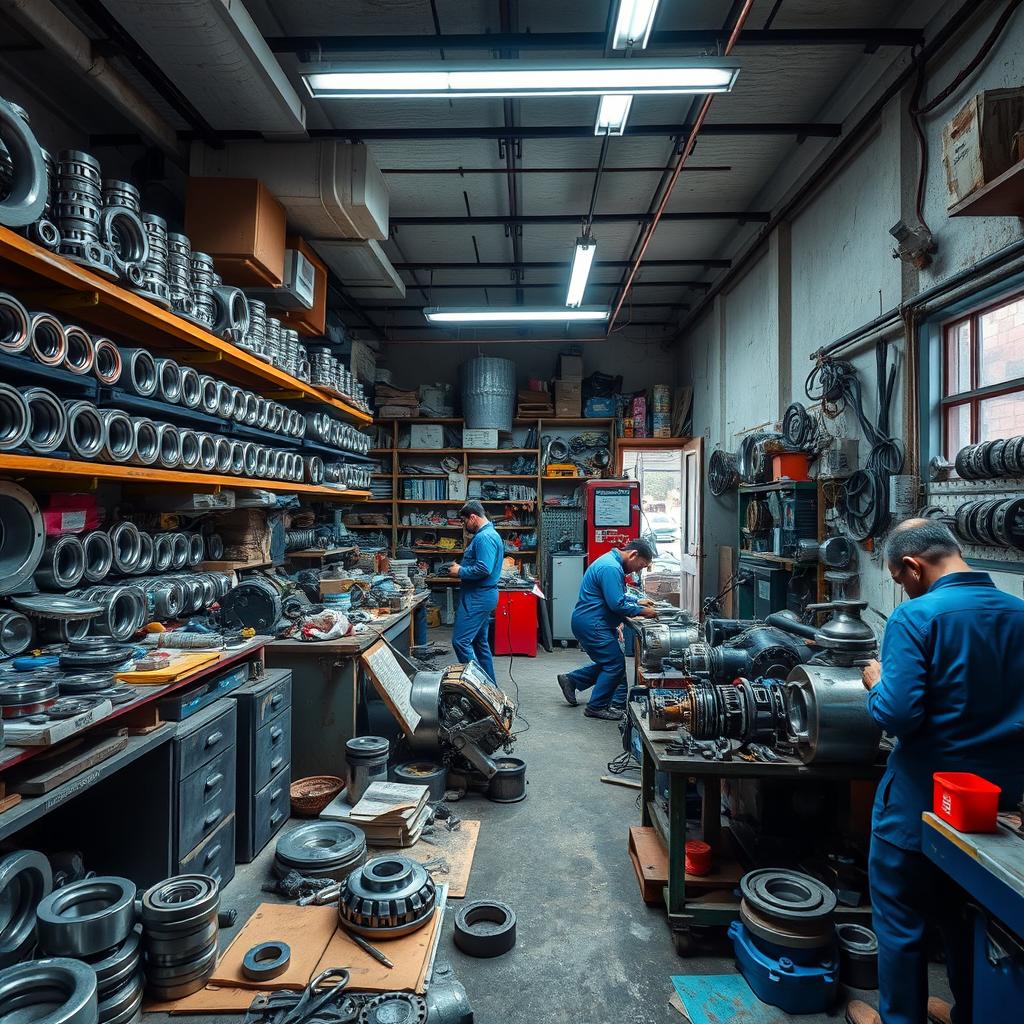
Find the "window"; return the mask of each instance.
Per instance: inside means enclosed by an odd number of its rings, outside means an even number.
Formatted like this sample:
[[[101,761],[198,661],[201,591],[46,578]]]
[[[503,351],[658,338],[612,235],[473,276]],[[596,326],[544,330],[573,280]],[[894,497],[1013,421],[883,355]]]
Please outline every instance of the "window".
[[[942,428],[944,453],[951,462],[960,449],[970,443],[1024,434],[1024,294],[980,310],[945,325],[943,332]]]

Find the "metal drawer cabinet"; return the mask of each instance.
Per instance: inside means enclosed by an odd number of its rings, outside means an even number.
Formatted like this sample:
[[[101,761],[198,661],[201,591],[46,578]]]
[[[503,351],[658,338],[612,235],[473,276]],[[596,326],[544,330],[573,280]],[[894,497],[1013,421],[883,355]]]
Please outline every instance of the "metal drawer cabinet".
[[[222,888],[234,877],[235,865],[235,816],[231,813],[210,836],[184,858],[179,861],[179,872],[206,874],[216,879]]]
[[[235,748],[224,751],[179,783],[178,814],[179,850],[190,851],[221,824],[224,818],[235,810]]]
[[[249,863],[286,822],[290,811],[289,784],[290,780],[291,744],[292,672],[286,669],[267,670],[264,677],[234,691],[230,696],[238,707],[238,746],[236,788],[236,856],[239,863]]]
[[[236,715],[234,703],[223,698],[179,723],[175,739],[176,749],[175,763],[177,779],[183,779],[224,750],[235,746],[236,732]]]

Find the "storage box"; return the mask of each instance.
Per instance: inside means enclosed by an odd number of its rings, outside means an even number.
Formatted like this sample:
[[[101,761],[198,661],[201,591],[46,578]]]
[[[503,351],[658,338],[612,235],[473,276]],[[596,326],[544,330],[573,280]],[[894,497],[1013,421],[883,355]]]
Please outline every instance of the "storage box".
[[[943,128],[943,159],[951,207],[1007,170],[1016,160],[1014,138],[1024,121],[1024,88],[986,90],[971,98]]]
[[[193,250],[207,253],[214,257],[216,269],[226,284],[245,286],[267,285],[275,287],[282,283],[286,242],[286,213],[284,207],[260,180],[249,178],[200,178],[188,178],[185,226]]]
[[[560,355],[559,360],[559,371],[558,376],[561,381],[582,381],[583,375],[583,357],[575,355]]]
[[[286,248],[295,250],[307,259],[314,269],[314,301],[311,309],[286,310],[277,314],[280,320],[304,335],[317,337],[324,334],[326,326],[327,267],[305,240],[297,236],[286,238]]]
[[[349,371],[365,384],[374,383],[376,378],[376,353],[366,342],[353,338],[349,343],[350,347]]]
[[[668,438],[672,437],[671,412],[656,412],[652,413],[652,427],[651,436],[655,438]]]
[[[424,424],[413,424],[410,428],[410,448],[444,448],[444,429],[442,425]]]
[[[489,428],[463,428],[463,447],[469,449],[498,449],[498,430]]]
[[[997,831],[997,816],[1001,788],[973,773],[955,772],[933,773],[933,810],[936,815],[951,824],[956,830],[966,833],[988,833]]]
[[[668,384],[659,384],[651,387],[648,392],[648,406],[653,414],[671,414],[671,390]]]
[[[555,418],[577,418],[581,417],[582,399],[582,386],[580,381],[555,380],[554,387]]]
[[[584,417],[591,418],[611,418],[615,416],[616,406],[615,399],[610,397],[595,396],[588,399],[585,404],[583,410]]]
[[[647,410],[646,399],[643,395],[632,398],[628,408],[630,416],[633,422],[633,436],[639,438],[647,437]]]

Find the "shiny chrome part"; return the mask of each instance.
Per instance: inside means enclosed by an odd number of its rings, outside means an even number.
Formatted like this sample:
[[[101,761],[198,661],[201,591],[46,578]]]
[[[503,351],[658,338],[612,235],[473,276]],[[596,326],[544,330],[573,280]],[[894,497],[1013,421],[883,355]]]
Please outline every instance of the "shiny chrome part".
[[[65,401],[64,406],[67,418],[67,430],[66,439],[69,450],[81,460],[93,460],[100,456],[106,443],[106,433],[103,421],[97,409],[91,402],[83,401]]]
[[[197,469],[200,465],[201,455],[199,438],[195,431],[187,428],[179,428],[181,468],[189,471]]]
[[[0,479],[0,523],[3,527],[0,531],[0,593],[8,593],[21,590],[32,578],[43,554],[45,542],[44,522],[36,500],[28,491],[13,482]]]
[[[242,420],[246,424],[252,426],[256,425],[259,414],[258,400],[256,395],[249,391],[243,391],[244,410]]]
[[[23,352],[29,347],[30,314],[20,301],[10,294],[0,292],[0,351],[14,354]]]
[[[188,566],[193,568],[199,565],[204,559],[204,544],[202,535],[198,533],[192,533],[188,535],[189,541],[189,547]]]
[[[244,442],[242,446],[243,460],[243,472],[246,477],[253,477],[256,475],[257,461],[257,446],[251,442]]]
[[[161,467],[169,470],[177,468],[181,460],[181,446],[178,428],[171,424],[165,423],[158,423],[156,427],[159,443],[159,453],[158,460]]]
[[[121,410],[112,409],[99,412],[104,425],[105,442],[102,455],[105,460],[116,463],[125,463],[131,461],[136,453],[136,432],[135,425],[129,415]]]
[[[64,327],[66,350],[63,362],[64,368],[74,373],[81,375],[89,374],[93,369],[95,358],[95,347],[93,339],[85,330],[77,326],[69,325]]]
[[[225,475],[231,471],[232,461],[232,450],[231,443],[225,438],[219,436],[215,438],[215,469],[218,474]]]
[[[234,389],[229,385],[222,381],[217,381],[217,397],[218,401],[216,413],[223,419],[230,419],[234,403],[233,393]]]
[[[32,416],[26,396],[20,391],[6,384],[0,383],[0,451],[9,451],[22,446],[30,436],[32,423]]]
[[[46,454],[61,448],[65,440],[67,429],[67,416],[61,400],[53,393],[47,389],[34,387],[25,389],[22,394],[28,406],[29,416],[29,431],[26,441],[30,448],[38,454]]]
[[[188,535],[180,532],[175,532],[170,535],[171,545],[171,567],[174,571],[178,571],[186,567],[188,563],[190,550],[190,544]]]
[[[109,530],[114,568],[120,573],[127,574],[134,572],[141,554],[140,532],[133,522],[129,520],[121,520]]]
[[[48,590],[65,591],[76,587],[83,578],[85,571],[85,554],[82,542],[76,535],[69,534],[51,538],[47,541],[40,564],[35,573],[35,581],[40,588]]]
[[[136,348],[130,348],[121,350],[122,359],[127,370],[126,377],[124,383],[127,389],[142,397],[153,397],[157,390],[158,384],[156,362],[151,353],[144,349]]]
[[[200,376],[196,370],[190,367],[180,367],[180,374],[181,391],[180,398],[181,404],[190,409],[195,409],[200,406],[202,399],[202,388]]]
[[[201,395],[201,399],[200,406],[203,411],[211,415],[217,415],[219,407],[219,394],[220,382],[211,376],[207,375],[200,375]]]
[[[217,457],[216,440],[214,436],[208,433],[203,433],[199,435],[200,455],[200,467],[202,471],[207,472],[213,471],[217,465]]]
[[[137,417],[132,419],[135,447],[135,456],[133,461],[139,464],[149,466],[156,463],[160,452],[160,440],[156,426],[151,419],[143,417]]]
[[[31,313],[30,319],[28,351],[36,361],[49,366],[60,366],[64,361],[67,350],[67,341],[63,325],[50,313]]]
[[[239,422],[243,420],[245,412],[245,393],[241,388],[231,387],[231,400],[232,404],[229,416],[233,420]]]
[[[0,615],[0,654],[9,657],[15,657],[23,653],[32,645],[34,634],[32,623],[22,612],[8,610],[1,610]],[[0,933],[0,948],[3,944],[2,936],[6,935],[6,926]],[[0,892],[0,900],[5,895]]]
[[[111,540],[109,534],[101,530],[94,530],[84,535],[82,542],[84,557],[84,567],[83,578],[92,583],[100,582],[110,573],[113,563],[113,552]]]
[[[153,571],[160,573],[166,573],[171,567],[173,552],[172,535],[168,533],[159,533],[154,536],[154,550]]]
[[[106,338],[94,339],[94,353],[93,372],[100,383],[110,386],[117,384],[120,379],[123,367],[122,359],[120,351],[114,343]]]
[[[269,458],[269,450],[263,446],[257,446],[256,456],[257,456],[255,477],[260,478],[267,478],[268,474]]]
[[[230,440],[231,462],[230,471],[232,475],[242,475],[244,470],[244,454],[242,441]]]
[[[154,557],[154,543],[152,535],[145,531],[140,531],[140,555],[135,569],[132,575],[141,575],[150,572],[152,568]]]
[[[171,404],[177,404],[182,398],[182,372],[177,362],[169,358],[161,358],[156,360],[157,384],[157,397],[161,400]]]

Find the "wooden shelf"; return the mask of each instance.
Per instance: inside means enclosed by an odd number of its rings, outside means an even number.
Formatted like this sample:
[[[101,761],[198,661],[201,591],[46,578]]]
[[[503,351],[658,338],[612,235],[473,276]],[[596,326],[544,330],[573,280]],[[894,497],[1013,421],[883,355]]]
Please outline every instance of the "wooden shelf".
[[[737,555],[742,558],[752,558],[778,565],[791,569],[797,564],[795,560],[776,555],[770,552],[757,552],[746,550],[740,550]],[[815,562],[808,562],[805,566],[809,569],[813,569],[817,566]]]
[[[948,209],[949,217],[968,216],[1009,216],[1024,217],[1024,161],[1019,161],[994,179]]]
[[[489,480],[487,479],[502,480],[537,480],[537,474],[519,474],[515,475],[509,474],[468,474],[468,479]]]
[[[254,386],[263,385],[263,397],[321,402],[358,424],[372,423],[371,415],[292,376],[199,327],[71,261],[38,246],[5,227],[0,227],[0,282],[18,297],[30,291],[29,308],[49,308],[75,322],[113,334],[131,344],[171,351],[187,365],[190,353],[202,367],[215,365],[217,373]]]
[[[461,454],[464,450],[460,448],[397,448],[392,450],[400,456],[404,454]]]
[[[271,562],[260,559],[245,561],[221,560],[204,560],[196,567],[199,571],[208,572],[224,572],[249,570],[271,566]]]
[[[1,453],[0,458],[0,471],[13,474],[111,480],[129,484],[143,484],[156,483],[186,486],[202,490],[237,489],[258,489],[303,494],[326,500],[366,501],[369,492],[343,489],[277,480],[267,480],[205,473],[165,470],[152,467],[79,461]]]
[[[392,525],[388,524],[344,524],[346,530],[372,530],[380,532],[390,531]]]
[[[541,423],[548,425],[574,427],[588,426],[609,428],[615,421],[611,418],[561,418],[540,416],[538,418]]]

